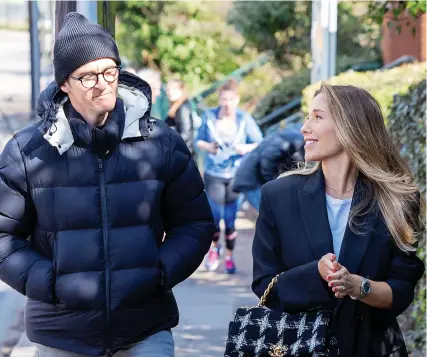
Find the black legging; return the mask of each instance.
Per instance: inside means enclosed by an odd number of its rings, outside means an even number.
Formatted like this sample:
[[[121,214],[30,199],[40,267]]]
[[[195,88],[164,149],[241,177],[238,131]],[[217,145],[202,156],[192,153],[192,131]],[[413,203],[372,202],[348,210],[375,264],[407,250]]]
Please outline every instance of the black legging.
[[[214,217],[216,232],[213,239],[214,243],[218,241],[220,234],[220,220],[224,219],[226,239],[226,248],[233,251],[236,236],[235,231],[235,222],[237,214],[239,193],[234,192],[232,188],[231,179],[225,179],[205,174],[205,185],[207,194]]]

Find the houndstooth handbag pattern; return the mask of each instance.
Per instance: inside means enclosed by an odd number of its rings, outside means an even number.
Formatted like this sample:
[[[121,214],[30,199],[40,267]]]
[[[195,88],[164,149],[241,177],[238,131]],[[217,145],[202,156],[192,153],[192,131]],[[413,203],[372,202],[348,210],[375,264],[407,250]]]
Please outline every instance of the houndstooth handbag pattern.
[[[277,282],[277,275],[269,285],[259,303],[256,307],[242,307],[237,310],[234,320],[229,324],[228,338],[224,357],[264,357],[304,356],[319,357],[328,356],[327,348],[328,344],[329,327],[332,320],[332,311],[320,309],[312,310],[295,314],[290,314],[277,311],[265,307],[266,300],[273,287]]]

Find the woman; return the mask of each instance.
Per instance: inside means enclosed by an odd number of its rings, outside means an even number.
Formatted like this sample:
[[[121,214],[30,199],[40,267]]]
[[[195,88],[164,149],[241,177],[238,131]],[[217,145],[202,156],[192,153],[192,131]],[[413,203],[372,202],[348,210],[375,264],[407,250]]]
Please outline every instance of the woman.
[[[324,84],[313,99],[307,120],[301,129],[305,140],[305,162],[315,162],[314,166],[286,173],[282,177],[263,186],[260,211],[253,245],[254,273],[253,290],[260,297],[275,274],[281,274],[269,302],[269,307],[290,313],[320,307],[334,309],[334,317],[330,332],[330,341],[337,341],[337,345],[331,347],[330,356],[408,356],[396,318],[413,302],[415,284],[423,276],[424,264],[414,255],[419,226],[420,196],[407,165],[401,158],[386,129],[379,105],[367,91],[350,86],[332,86]]]
[[[224,219],[226,248],[225,257],[225,267],[228,274],[236,273],[236,268],[233,255],[237,234],[235,227],[235,221],[238,209],[239,194],[233,191],[232,182],[240,159],[255,148],[262,140],[262,134],[254,119],[247,113],[238,109],[239,97],[236,81],[230,80],[219,89],[219,107],[206,111],[198,132],[198,138],[197,145],[200,150],[207,152],[204,162],[204,175],[206,190],[214,216],[216,231],[211,248],[206,258],[205,264],[208,270],[214,271],[218,268],[221,249],[219,242],[220,234],[220,220]]]
[[[191,106],[188,100],[188,96],[184,82],[176,79],[168,81],[166,90],[168,98],[171,104],[166,121],[168,125],[176,130],[184,140],[192,154],[194,154],[194,125]]]

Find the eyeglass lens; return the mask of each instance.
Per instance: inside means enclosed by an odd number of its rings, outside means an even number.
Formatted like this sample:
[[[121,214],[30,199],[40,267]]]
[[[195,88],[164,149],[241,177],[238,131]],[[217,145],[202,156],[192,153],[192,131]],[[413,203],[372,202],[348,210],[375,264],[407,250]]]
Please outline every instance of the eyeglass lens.
[[[87,74],[81,78],[81,81],[84,87],[89,88],[90,88],[94,87],[97,83],[99,74]],[[115,81],[117,79],[119,71],[118,68],[114,67],[115,68],[109,68],[107,69],[102,73],[105,80],[105,81],[110,83]]]

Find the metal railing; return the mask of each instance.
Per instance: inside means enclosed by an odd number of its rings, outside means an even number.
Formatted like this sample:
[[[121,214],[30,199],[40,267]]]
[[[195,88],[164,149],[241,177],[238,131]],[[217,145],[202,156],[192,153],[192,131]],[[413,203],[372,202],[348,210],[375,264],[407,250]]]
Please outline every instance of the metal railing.
[[[268,127],[265,131],[265,136],[269,135],[269,134],[281,129],[290,125],[301,123],[304,116],[304,113],[301,111],[297,111],[299,112],[294,113],[287,117],[281,120],[275,124]]]
[[[258,124],[261,128],[267,125],[273,125],[284,118],[285,114],[289,113],[292,111],[299,110],[301,106],[302,97],[299,97],[292,100],[283,106],[276,109],[272,112],[269,114],[258,120]]]

